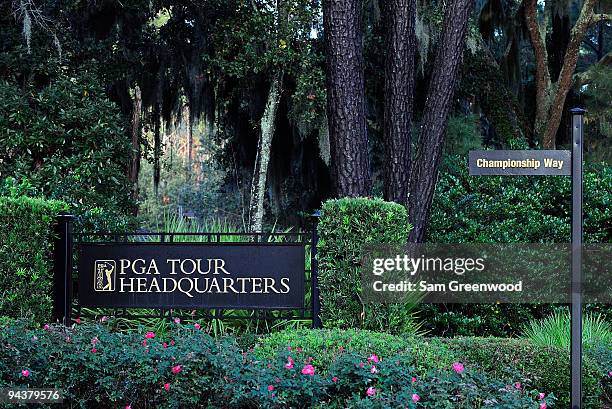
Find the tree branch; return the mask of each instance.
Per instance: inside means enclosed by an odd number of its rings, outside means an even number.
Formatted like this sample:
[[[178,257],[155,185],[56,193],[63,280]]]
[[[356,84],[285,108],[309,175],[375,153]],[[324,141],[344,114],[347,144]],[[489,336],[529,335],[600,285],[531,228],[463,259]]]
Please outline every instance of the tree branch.
[[[593,14],[592,16],[589,24],[590,26],[595,25],[603,21],[612,21],[612,14]]]

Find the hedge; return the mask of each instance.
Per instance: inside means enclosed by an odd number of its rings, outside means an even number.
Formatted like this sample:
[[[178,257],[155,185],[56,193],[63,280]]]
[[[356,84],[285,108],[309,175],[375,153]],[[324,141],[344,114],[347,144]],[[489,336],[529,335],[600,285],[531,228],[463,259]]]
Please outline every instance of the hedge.
[[[294,349],[299,347],[309,355],[324,371],[330,364],[345,352],[365,353],[372,350],[384,358],[398,354],[408,357],[410,364],[418,376],[424,376],[433,370],[450,367],[455,362],[460,361],[473,368],[477,368],[494,379],[502,379],[513,376],[524,381],[527,386],[535,390],[553,393],[559,400],[559,407],[568,407],[570,390],[569,353],[556,347],[542,347],[531,344],[528,340],[505,338],[487,338],[467,337],[459,338],[417,337],[407,338],[359,330],[335,330],[311,331],[307,330],[293,331],[288,330],[266,336],[259,340],[255,348],[255,355],[262,358],[273,356],[273,351],[281,351],[290,346]],[[610,399],[612,380],[612,349],[608,344],[585,352],[583,366],[584,408],[600,408],[600,398]]]
[[[522,379],[510,376],[496,379],[466,364],[454,361],[451,367],[437,368],[425,374],[418,374],[412,364],[411,356],[387,354],[383,351],[369,351],[365,354],[346,352],[338,356],[324,372],[306,351],[284,348],[268,359],[260,359],[248,351],[241,351],[231,338],[215,340],[194,325],[171,324],[171,329],[163,338],[142,328],[139,332],[122,333],[110,332],[106,324],[77,324],[70,328],[57,325],[33,328],[22,322],[0,327],[0,385],[22,388],[62,388],[64,403],[47,406],[51,408],[162,408],[341,408],[350,407],[385,408],[478,408],[495,406],[510,409],[539,408],[542,403],[554,404],[555,398],[546,391],[539,391],[528,388]]]
[[[51,297],[52,291],[52,265],[53,227],[57,214],[67,210],[67,206],[64,202],[24,197],[0,197],[0,288],[3,292],[0,296],[0,316],[23,317],[39,322],[49,320],[52,303]]]
[[[359,328],[396,333],[413,332],[414,326],[411,313],[413,306],[408,304],[401,305],[363,304],[360,298],[360,265],[363,246],[367,244],[398,244],[406,243],[410,228],[406,209],[401,205],[384,201],[380,199],[356,198],[345,198],[336,200],[329,200],[323,204],[318,229],[320,239],[318,244],[319,282],[321,301],[321,317],[325,328]]]

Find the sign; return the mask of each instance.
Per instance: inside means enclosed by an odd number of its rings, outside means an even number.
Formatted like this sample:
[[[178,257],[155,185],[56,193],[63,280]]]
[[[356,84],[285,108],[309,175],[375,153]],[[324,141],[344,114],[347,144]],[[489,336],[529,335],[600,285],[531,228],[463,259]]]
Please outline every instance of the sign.
[[[265,309],[304,308],[305,266],[305,250],[303,245],[296,244],[234,243],[213,244],[207,243],[83,243],[78,245],[79,261],[78,297],[80,306],[93,307],[189,308]]]
[[[503,175],[507,176],[516,175],[566,176],[571,175],[571,155],[570,151],[564,150],[480,150],[480,151],[469,151],[469,175]]]

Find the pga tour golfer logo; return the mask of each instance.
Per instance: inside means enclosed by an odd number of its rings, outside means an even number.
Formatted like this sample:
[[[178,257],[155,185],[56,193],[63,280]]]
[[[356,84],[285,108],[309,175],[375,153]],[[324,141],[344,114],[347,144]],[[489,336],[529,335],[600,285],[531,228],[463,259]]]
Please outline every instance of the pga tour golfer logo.
[[[115,291],[116,271],[116,262],[113,260],[96,260],[94,264],[94,290],[102,292],[110,292]]]

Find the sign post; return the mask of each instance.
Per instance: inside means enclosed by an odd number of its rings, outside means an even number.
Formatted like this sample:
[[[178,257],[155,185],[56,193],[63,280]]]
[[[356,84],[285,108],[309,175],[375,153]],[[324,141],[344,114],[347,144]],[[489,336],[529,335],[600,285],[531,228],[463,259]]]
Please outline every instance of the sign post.
[[[582,408],[582,265],[583,213],[582,205],[583,197],[582,185],[583,159],[583,130],[585,109],[575,108],[571,110],[572,116],[572,226],[571,231],[572,253],[571,274],[572,278],[571,309],[571,409],[578,409]]]
[[[572,116],[572,151],[552,150],[495,150],[469,151],[469,175],[528,175],[551,176],[571,176],[572,192],[571,249],[571,293],[570,297],[571,305],[571,409],[582,409],[582,403],[582,265],[583,213],[582,203],[583,199],[582,183],[583,175],[583,135],[584,115],[586,111],[580,108],[570,109]]]

